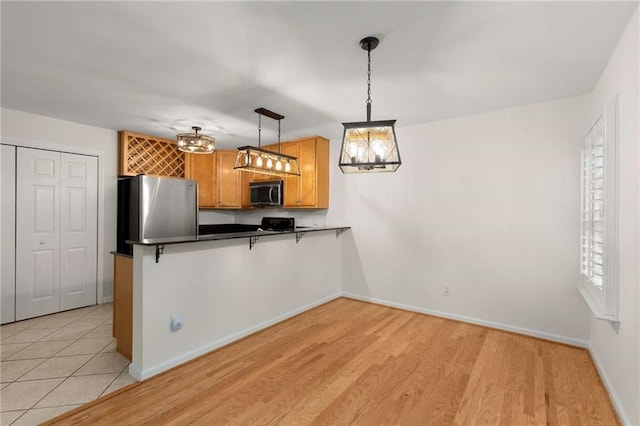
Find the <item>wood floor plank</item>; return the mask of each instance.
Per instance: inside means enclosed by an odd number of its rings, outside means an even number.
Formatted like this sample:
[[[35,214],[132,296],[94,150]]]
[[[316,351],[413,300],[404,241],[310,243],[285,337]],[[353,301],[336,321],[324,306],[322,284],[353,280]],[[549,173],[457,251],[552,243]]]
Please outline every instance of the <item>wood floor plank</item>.
[[[378,424],[489,425],[590,424],[614,425],[619,423],[596,370],[586,350],[483,327],[342,298],[304,313],[132,387],[112,397],[108,396],[89,406],[52,420],[49,424],[73,425],[82,424],[154,425],[169,424],[261,424],[374,425]]]

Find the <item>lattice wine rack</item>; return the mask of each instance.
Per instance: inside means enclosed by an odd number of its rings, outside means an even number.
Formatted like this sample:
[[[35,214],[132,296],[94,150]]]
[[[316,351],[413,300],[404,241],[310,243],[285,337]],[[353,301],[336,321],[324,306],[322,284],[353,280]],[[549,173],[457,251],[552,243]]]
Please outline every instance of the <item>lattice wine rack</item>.
[[[119,163],[118,168],[119,175],[134,175],[143,174],[185,178],[185,154],[177,149],[175,141],[127,131],[120,131],[119,136],[118,159]]]

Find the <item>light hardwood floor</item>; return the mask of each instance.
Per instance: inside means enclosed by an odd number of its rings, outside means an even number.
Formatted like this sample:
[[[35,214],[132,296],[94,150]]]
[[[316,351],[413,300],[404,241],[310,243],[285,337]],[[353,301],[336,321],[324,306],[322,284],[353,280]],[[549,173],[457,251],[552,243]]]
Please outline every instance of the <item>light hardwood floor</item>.
[[[586,350],[483,327],[342,298],[333,301],[162,374],[58,418],[58,424],[312,424],[410,425],[425,424],[492,424],[515,425],[542,424],[619,424],[596,370]]]

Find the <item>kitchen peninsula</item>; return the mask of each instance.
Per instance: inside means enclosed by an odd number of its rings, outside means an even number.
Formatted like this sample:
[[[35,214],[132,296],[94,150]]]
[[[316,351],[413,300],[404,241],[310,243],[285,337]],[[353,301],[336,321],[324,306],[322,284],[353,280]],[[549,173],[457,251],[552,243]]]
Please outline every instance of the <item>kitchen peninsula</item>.
[[[339,235],[349,227],[299,227],[292,230],[234,232],[133,243],[133,281],[132,362],[129,373],[139,380],[143,380],[238,339],[337,297],[340,293],[341,245]],[[183,324],[182,328],[171,330],[172,320],[178,318]]]
[[[123,130],[119,133],[118,234],[114,265],[114,335],[117,339],[117,351],[132,360],[129,373],[140,381],[338,296],[341,288],[341,235],[349,227],[296,227],[291,212],[302,209],[326,209],[329,205],[329,140],[320,136],[312,136],[263,147],[298,157],[301,175],[285,178],[277,187],[278,197],[268,191],[273,214],[281,214],[280,209],[292,209],[285,217],[262,218],[261,225],[247,225],[238,223],[204,224],[200,222],[198,210],[209,209],[254,213],[261,211],[251,195],[251,184],[273,182],[274,176],[235,170],[236,151],[220,150],[208,155],[185,154],[175,148],[175,141]]]

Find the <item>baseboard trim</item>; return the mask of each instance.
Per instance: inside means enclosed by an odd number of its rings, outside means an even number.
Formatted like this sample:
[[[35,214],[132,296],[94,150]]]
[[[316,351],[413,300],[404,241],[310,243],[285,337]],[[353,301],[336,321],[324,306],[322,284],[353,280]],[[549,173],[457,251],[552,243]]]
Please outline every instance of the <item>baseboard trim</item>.
[[[99,304],[104,304],[113,302],[113,296],[106,296],[105,298],[104,296]]]
[[[296,309],[277,316],[271,319],[242,330],[191,351],[155,366],[143,370],[133,363],[129,367],[129,374],[139,381],[147,379],[207,353],[250,335],[316,307],[341,297],[343,295],[339,292],[315,301]]]
[[[594,350],[590,343],[587,348],[602,381],[608,393],[614,407],[621,421],[625,425],[630,425],[632,424],[618,396],[613,387],[601,361]]]
[[[434,316],[492,328],[529,336],[560,343],[584,348],[588,348],[588,342],[583,340],[558,335],[539,331],[476,318],[413,306],[370,297],[366,297],[346,292],[342,292],[342,296],[348,298],[395,308]]]

